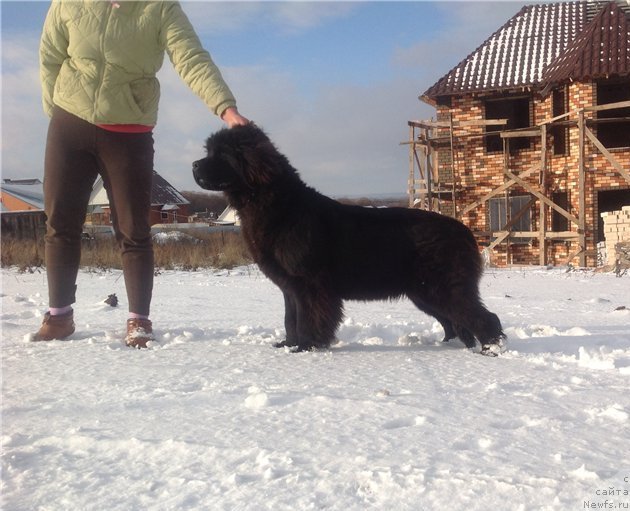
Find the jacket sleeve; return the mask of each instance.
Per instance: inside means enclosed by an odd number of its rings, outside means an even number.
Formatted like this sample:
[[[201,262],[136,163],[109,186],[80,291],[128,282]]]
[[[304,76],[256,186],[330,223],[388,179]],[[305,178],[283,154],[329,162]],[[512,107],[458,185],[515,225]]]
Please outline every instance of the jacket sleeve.
[[[165,2],[164,9],[163,23],[161,33],[162,43],[176,71],[184,81],[205,103],[216,115],[221,116],[227,108],[236,105],[235,99],[210,55],[203,47],[192,25],[178,2]]]
[[[39,55],[40,59],[40,79],[42,90],[42,98],[44,111],[48,116],[52,115],[53,105],[54,87],[62,65],[64,61],[68,58],[68,35],[65,26],[62,25],[60,18],[61,2],[53,1],[48,11],[40,41]]]

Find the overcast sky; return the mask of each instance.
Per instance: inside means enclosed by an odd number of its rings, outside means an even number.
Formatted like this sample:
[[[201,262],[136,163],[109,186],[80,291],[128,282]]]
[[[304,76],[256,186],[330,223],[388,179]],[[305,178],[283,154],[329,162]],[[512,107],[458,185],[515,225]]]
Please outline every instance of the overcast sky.
[[[308,184],[331,196],[347,196],[406,193],[408,162],[407,147],[398,144],[408,137],[407,120],[431,118],[435,110],[417,100],[419,95],[470,53],[522,7],[522,2],[215,2],[194,1],[181,3],[237,98],[240,112],[264,128]],[[38,68],[38,43],[49,2],[1,1],[2,45],[2,178],[43,177],[43,157],[48,120],[42,110]],[[176,75],[167,58],[159,76],[163,88],[156,134],[156,170],[180,190],[199,190],[192,179],[191,162],[201,157],[205,137],[224,126]]]

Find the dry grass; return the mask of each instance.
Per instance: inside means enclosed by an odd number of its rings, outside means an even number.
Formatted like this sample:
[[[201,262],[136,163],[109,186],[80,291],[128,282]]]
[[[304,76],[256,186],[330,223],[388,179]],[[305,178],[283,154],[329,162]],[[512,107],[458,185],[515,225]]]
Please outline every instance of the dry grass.
[[[193,270],[204,268],[231,268],[252,263],[252,261],[240,234],[233,232],[219,232],[201,235],[194,238],[188,238],[162,244],[154,243],[155,265],[156,270],[180,269]],[[22,271],[33,271],[33,269],[45,267],[44,256],[45,250],[43,240],[21,240],[3,237],[1,248],[1,267],[17,267]],[[86,240],[82,246],[81,268],[94,270],[121,269],[121,260],[118,246],[113,238]]]
[[[42,240],[37,241],[33,240],[19,240],[3,237],[0,249],[1,263],[1,267],[16,266],[23,272],[31,271],[36,268],[44,266],[44,245]]]
[[[154,243],[155,267],[161,269],[174,269],[195,270],[201,268],[232,268],[253,262],[252,261],[241,235],[233,232],[220,232],[202,235],[198,235],[194,238],[181,240],[163,244]]]

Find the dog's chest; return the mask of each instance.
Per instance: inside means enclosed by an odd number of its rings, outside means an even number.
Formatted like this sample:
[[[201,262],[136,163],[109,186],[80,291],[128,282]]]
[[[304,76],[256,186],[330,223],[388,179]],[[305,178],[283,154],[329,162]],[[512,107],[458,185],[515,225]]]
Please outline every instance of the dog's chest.
[[[268,229],[267,222],[261,221],[256,222],[246,219],[242,219],[242,230],[244,238],[256,263],[260,264],[263,259],[268,259],[272,251],[273,243],[273,233]]]

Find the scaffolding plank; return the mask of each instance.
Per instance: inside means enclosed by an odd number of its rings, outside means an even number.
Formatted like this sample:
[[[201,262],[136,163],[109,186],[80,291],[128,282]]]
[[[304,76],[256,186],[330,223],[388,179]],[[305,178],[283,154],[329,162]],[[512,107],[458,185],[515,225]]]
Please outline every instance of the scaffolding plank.
[[[476,201],[465,208],[461,213],[462,216],[490,199],[496,195],[504,191],[516,183],[516,181],[508,180],[500,186],[490,192],[477,201]],[[540,166],[537,164],[527,170],[521,173],[521,177],[526,177],[536,171],[540,171]]]
[[[609,110],[613,109],[626,108],[630,107],[630,101],[625,100],[620,102],[612,103],[601,105],[589,106],[584,108],[585,111],[598,111]]]
[[[615,168],[619,173],[624,178],[630,183],[630,173],[628,173],[607,149],[603,145],[587,126],[584,126],[584,131],[586,135],[589,139],[599,150],[608,160]]]
[[[540,136],[540,130],[523,130],[521,131],[506,131],[500,132],[500,138],[512,138],[531,137],[535,137]]]
[[[521,179],[509,171],[505,171],[507,175],[518,184],[531,193],[537,197],[542,201],[555,210],[560,214],[575,224],[579,225],[579,219],[562,208],[556,204],[550,199],[544,195],[538,190],[534,188],[531,184]]]

